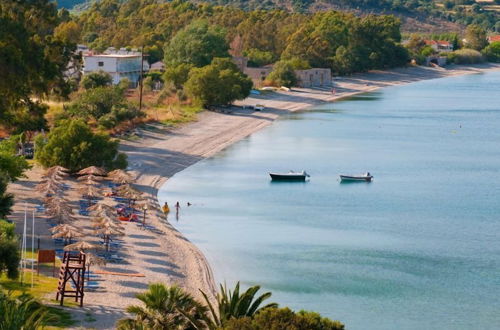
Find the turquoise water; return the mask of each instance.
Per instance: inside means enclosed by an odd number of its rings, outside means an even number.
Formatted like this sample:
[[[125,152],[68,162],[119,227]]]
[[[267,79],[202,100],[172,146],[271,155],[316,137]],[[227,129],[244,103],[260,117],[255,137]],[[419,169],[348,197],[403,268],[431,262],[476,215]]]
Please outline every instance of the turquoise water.
[[[283,117],[271,126],[228,148],[215,157],[200,162],[173,177],[159,193],[160,201],[182,202],[178,221],[170,215],[171,222],[204,252],[212,266],[217,280],[232,285],[239,279],[245,285],[259,284],[273,292],[273,300],[296,309],[314,310],[345,323],[348,329],[500,329],[500,72],[420,82],[387,89]],[[267,172],[306,169],[312,176],[307,183],[271,183]],[[372,183],[339,184],[338,173],[360,173],[369,171],[376,177]],[[190,208],[184,206],[187,201],[194,203]]]

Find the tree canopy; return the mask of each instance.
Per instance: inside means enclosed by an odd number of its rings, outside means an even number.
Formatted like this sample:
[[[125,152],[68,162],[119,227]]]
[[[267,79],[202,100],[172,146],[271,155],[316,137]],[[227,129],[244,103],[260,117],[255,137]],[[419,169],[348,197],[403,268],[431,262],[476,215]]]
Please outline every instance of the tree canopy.
[[[45,108],[38,107],[32,99],[33,96],[41,96],[51,93],[65,95],[70,92],[63,73],[72,57],[76,45],[65,38],[60,38],[53,33],[60,21],[54,2],[47,0],[30,1],[24,0],[17,1],[0,1],[0,81],[0,114],[1,124],[8,127],[15,127],[18,111],[22,111],[24,116],[33,118],[38,121],[43,117]]]
[[[118,154],[118,142],[110,139],[109,135],[102,133],[93,133],[89,126],[81,119],[75,120],[65,120],[60,122],[58,126],[52,129],[45,139],[42,135],[38,136],[36,141],[37,149],[35,156],[36,160],[46,167],[58,165],[65,167],[74,172],[89,166],[95,166],[104,167],[108,169],[121,168],[126,167],[126,161],[123,162],[123,154]]]
[[[487,35],[485,30],[481,27],[477,25],[468,25],[465,34],[468,49],[469,48],[480,51],[488,45]]]
[[[243,99],[249,95],[252,87],[252,80],[242,73],[230,59],[226,58],[215,58],[210,65],[200,68],[194,68],[190,71],[188,80],[185,85],[186,92],[194,99],[198,101],[204,106],[217,105],[227,105],[236,100]]]
[[[170,67],[174,67],[180,64],[190,64],[197,67],[201,67],[210,64],[213,58],[218,57],[229,57],[229,47],[225,39],[225,35],[223,31],[220,27],[211,25],[205,20],[198,20],[190,24],[176,34],[165,47],[165,64]]]

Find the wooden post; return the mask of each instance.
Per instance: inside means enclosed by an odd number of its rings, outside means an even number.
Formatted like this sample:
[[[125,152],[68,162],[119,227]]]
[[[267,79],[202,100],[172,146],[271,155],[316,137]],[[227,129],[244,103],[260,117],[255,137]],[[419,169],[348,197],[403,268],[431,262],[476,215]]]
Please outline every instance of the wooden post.
[[[140,87],[139,96],[139,111],[143,110],[142,109],[142,103],[143,85],[143,70],[144,52],[144,46],[142,46],[141,51],[141,68],[139,80],[139,89]]]

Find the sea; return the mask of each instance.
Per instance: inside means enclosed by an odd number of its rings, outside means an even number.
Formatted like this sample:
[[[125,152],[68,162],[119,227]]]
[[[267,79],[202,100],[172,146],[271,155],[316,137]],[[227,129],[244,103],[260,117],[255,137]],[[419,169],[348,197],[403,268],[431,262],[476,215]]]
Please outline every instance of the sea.
[[[159,193],[160,202],[181,203],[178,214],[173,210],[169,216],[169,221],[205,254],[213,270],[216,281],[233,287],[238,280],[245,287],[261,285],[261,292],[272,291],[272,301],[296,310],[311,310],[344,323],[348,329],[500,329],[500,71],[424,81],[387,88],[283,116],[268,127],[177,174],[164,185]],[[272,182],[268,173],[307,170],[311,179],[301,183]],[[340,183],[339,174],[356,174],[368,171],[375,177],[372,183]]]

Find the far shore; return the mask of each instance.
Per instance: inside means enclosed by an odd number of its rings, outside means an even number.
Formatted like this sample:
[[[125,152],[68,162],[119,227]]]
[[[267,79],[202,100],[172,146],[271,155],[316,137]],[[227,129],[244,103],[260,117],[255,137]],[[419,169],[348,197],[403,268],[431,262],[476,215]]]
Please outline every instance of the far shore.
[[[235,104],[239,105],[224,112],[203,111],[195,121],[170,130],[162,125],[150,125],[150,129],[140,130],[141,138],[136,141],[122,141],[121,148],[129,156],[129,167],[137,178],[136,187],[145,193],[151,207],[148,211],[147,222],[162,230],[162,234],[142,230],[133,224],[126,224],[127,235],[123,237],[127,264],[122,266],[110,264],[102,269],[144,274],[145,277],[129,278],[110,275],[104,275],[104,292],[86,294],[83,309],[71,308],[76,319],[82,320],[82,326],[103,329],[113,329],[116,321],[123,316],[126,306],[137,303],[134,295],[146,289],[148,283],[160,282],[179,285],[200,299],[199,289],[212,294],[216,288],[210,267],[202,252],[171,225],[169,220],[175,217],[174,200],[168,201],[173,211],[168,218],[161,212],[157,196],[159,190],[166,181],[175,174],[200,161],[214,155],[232,144],[273,123],[280,115],[309,108],[322,103],[331,102],[358,94],[374,91],[381,88],[425,80],[468,74],[477,74],[500,69],[500,65],[486,64],[470,66],[452,66],[445,68],[410,67],[384,71],[373,71],[333,80],[336,93],[332,94],[332,88],[314,89],[295,88],[290,91],[280,91],[252,96]],[[16,202],[13,215],[8,218],[17,222],[17,231],[22,230],[25,202],[30,210],[40,203],[41,197],[33,193],[32,187],[40,180],[42,168],[36,167],[26,173],[27,177],[9,186],[9,191],[15,194]],[[39,221],[38,230],[42,238],[42,248],[53,249],[46,221]],[[246,109],[242,106],[261,104],[267,109],[260,112]],[[66,196],[77,204],[79,197],[76,189],[71,189]],[[91,312],[96,321],[88,323],[84,321],[86,312]],[[78,217],[78,225],[88,226],[88,218]]]

